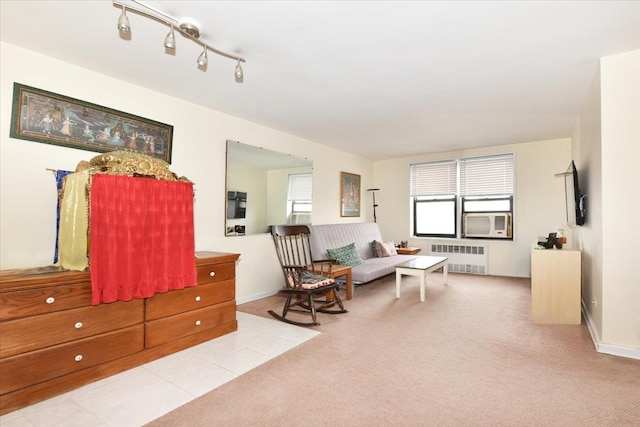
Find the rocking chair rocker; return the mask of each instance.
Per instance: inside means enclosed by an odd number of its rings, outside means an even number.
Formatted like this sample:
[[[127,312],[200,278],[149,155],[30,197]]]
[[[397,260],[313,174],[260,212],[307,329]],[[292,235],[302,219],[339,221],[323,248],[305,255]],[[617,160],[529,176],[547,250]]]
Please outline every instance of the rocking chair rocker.
[[[309,240],[310,234],[309,228],[304,225],[277,225],[272,227],[271,231],[279,261],[282,268],[285,280],[285,288],[281,291],[288,295],[281,315],[271,310],[267,311],[277,319],[292,324],[302,326],[313,326],[321,324],[317,321],[317,312],[332,314],[347,313],[337,291],[339,284],[329,277],[331,269],[332,260],[313,261]],[[311,322],[299,322],[286,317],[290,311],[305,313],[311,315]],[[323,294],[324,299],[315,299],[315,297]]]

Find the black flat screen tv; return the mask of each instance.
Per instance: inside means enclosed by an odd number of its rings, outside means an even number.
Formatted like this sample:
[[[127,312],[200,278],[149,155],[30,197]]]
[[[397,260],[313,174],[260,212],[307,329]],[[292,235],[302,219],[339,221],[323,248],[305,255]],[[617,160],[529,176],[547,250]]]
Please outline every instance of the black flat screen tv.
[[[585,223],[586,217],[586,209],[585,204],[586,200],[586,196],[581,193],[579,184],[578,171],[573,160],[565,173],[565,187],[567,223],[580,226]]]
[[[245,192],[228,191],[227,202],[227,219],[233,219],[244,218],[246,217],[246,213],[247,193]]]

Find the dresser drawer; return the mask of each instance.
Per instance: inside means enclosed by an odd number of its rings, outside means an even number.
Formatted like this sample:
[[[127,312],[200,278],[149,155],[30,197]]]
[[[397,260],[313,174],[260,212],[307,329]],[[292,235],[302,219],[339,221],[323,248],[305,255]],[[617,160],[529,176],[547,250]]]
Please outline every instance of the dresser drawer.
[[[174,290],[164,294],[157,294],[146,301],[146,309],[145,320],[152,320],[177,314],[234,299],[235,297],[235,280],[229,280],[201,285],[180,290]]]
[[[201,331],[221,326],[224,324],[236,321],[236,307],[235,300],[195,310],[146,323],[145,346],[148,349],[184,336],[195,334]]]
[[[197,283],[202,284],[215,282],[232,279],[235,277],[235,262],[227,262],[225,263],[198,265],[197,268]]]
[[[109,361],[134,353],[142,351],[144,347],[144,328],[142,324],[132,327],[43,349],[7,358],[0,360],[0,374],[2,378],[0,385],[0,394],[6,393]]]
[[[91,282],[79,283],[80,284],[45,287],[38,289],[4,293],[0,295],[0,321],[9,320],[33,315],[37,315],[75,308],[89,306],[91,305]]]
[[[117,302],[62,311],[28,318],[2,322],[0,324],[0,357],[6,357],[99,334],[143,322],[144,306],[144,300],[139,299],[126,302]]]

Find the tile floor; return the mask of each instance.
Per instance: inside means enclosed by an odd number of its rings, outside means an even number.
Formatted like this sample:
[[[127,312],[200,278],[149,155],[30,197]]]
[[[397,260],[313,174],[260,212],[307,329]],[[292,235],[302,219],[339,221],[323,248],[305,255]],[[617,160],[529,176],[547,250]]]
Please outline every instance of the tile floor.
[[[149,422],[178,407],[310,339],[320,333],[311,329],[297,327],[274,320],[237,312],[238,331],[226,335],[141,366],[104,379],[28,407],[0,416],[0,426],[5,427],[51,427],[55,426],[76,427],[137,427]]]

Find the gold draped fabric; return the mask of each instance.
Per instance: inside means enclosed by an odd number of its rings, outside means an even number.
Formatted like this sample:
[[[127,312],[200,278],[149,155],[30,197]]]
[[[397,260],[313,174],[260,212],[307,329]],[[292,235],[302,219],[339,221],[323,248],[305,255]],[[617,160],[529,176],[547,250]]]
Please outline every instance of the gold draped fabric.
[[[88,244],[88,203],[86,190],[89,177],[89,170],[69,174],[65,178],[64,192],[60,209],[60,226],[58,247],[59,253],[58,265],[64,269],[82,271],[88,267],[89,261],[87,252]]]

